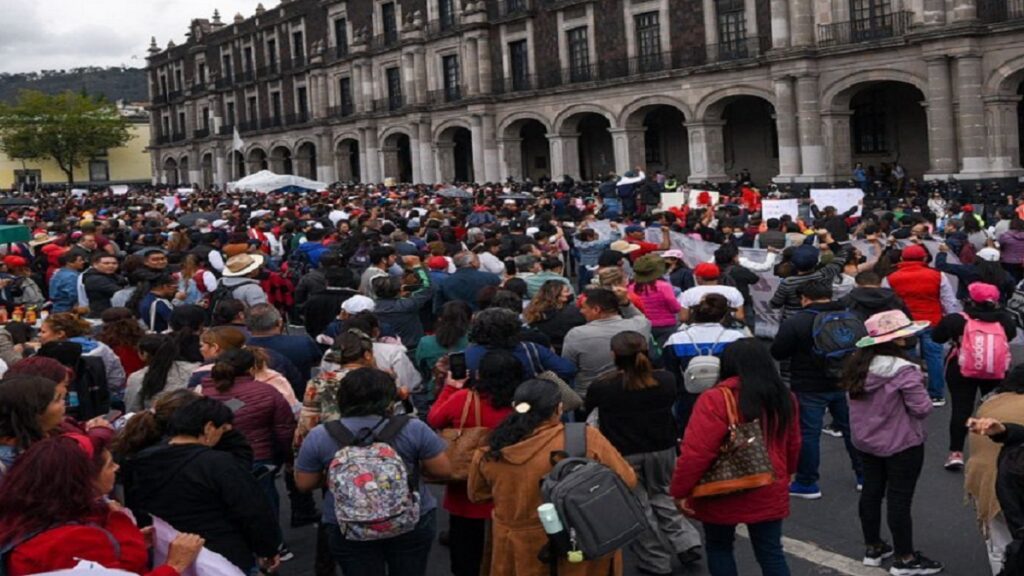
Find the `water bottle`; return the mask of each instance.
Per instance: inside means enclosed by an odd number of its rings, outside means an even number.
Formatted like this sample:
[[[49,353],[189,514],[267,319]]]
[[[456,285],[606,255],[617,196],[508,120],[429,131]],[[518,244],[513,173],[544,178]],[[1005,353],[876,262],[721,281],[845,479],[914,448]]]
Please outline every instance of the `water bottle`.
[[[537,510],[545,532],[550,535],[555,535],[565,531],[554,505],[550,503],[546,503],[539,506]]]

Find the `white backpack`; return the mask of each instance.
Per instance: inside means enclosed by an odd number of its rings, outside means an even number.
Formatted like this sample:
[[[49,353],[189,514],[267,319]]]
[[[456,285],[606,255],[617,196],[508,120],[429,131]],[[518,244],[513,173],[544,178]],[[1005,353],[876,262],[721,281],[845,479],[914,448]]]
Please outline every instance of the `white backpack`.
[[[721,367],[719,358],[714,355],[714,350],[727,330],[723,328],[707,353],[700,352],[690,360],[683,372],[684,389],[691,394],[699,394],[713,387],[719,380]],[[693,345],[699,352],[699,347],[687,330],[682,330]]]

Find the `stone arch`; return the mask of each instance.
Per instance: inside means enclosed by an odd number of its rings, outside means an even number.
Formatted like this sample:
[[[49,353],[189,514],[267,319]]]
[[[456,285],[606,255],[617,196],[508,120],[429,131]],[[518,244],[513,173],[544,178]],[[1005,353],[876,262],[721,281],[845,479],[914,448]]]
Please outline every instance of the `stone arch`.
[[[362,168],[360,158],[360,142],[357,134],[347,132],[337,136],[333,144],[332,150],[334,157],[337,180],[344,182],[361,182]]]
[[[983,89],[986,111],[985,115],[989,138],[989,147],[993,169],[1019,174],[1024,163],[1024,130],[1021,125],[1024,121],[1024,55],[1009,59],[991,72],[985,82]]]
[[[1016,95],[1019,85],[1024,78],[1024,55],[1011,58],[990,72],[984,84],[984,96]]]
[[[382,145],[387,140],[398,134],[411,138],[410,130],[404,126],[395,125],[385,128],[379,133],[378,140]]]
[[[606,108],[602,106],[594,104],[577,104],[569,107],[558,114],[553,124],[554,133],[562,135],[574,135],[577,131],[577,125],[580,117],[589,114],[596,114],[605,117],[609,123],[609,127],[613,129],[618,127],[617,119],[613,113]]]
[[[774,91],[751,85],[738,85],[713,92],[702,98],[695,108],[693,119],[697,121],[706,120],[719,120],[727,105],[734,99],[741,96],[752,96],[765,100],[774,107],[775,103]]]
[[[178,171],[179,167],[177,159],[172,156],[166,156],[162,163],[163,177],[164,183],[175,187],[179,183],[178,176]]]
[[[283,148],[287,149],[289,153],[294,155],[295,147],[286,140],[275,140],[266,148],[272,151],[276,149]]]
[[[397,125],[385,128],[379,135],[380,151],[383,162],[384,177],[393,179],[398,182],[411,182],[413,178],[411,142],[412,138],[408,129],[403,126]],[[368,158],[368,162],[373,161]]]
[[[192,184],[190,172],[194,169],[191,165],[189,154],[183,154],[178,161],[178,183],[184,185]]]
[[[646,108],[657,106],[667,106],[675,108],[681,112],[686,119],[692,118],[692,113],[688,106],[680,100],[670,96],[660,95],[643,97],[638,98],[623,108],[619,116],[618,122],[619,126],[626,128],[642,128],[643,116],[635,114]]]
[[[509,129],[514,125],[524,120],[535,120],[543,125],[547,134],[553,134],[553,124],[543,115],[535,112],[527,111],[512,113],[504,119],[498,124],[497,133],[499,138],[504,137]]]
[[[307,138],[296,143],[293,159],[294,171],[298,176],[314,180],[318,179],[317,178],[318,155],[320,152],[315,141]]]
[[[913,85],[924,95],[928,94],[928,81],[908,71],[898,70],[872,70],[852,73],[828,84],[821,89],[821,111],[843,111],[849,109],[850,100],[856,92],[864,88],[865,84],[889,81]]]
[[[359,143],[360,137],[357,132],[349,131],[339,133],[335,134],[332,141],[332,146],[335,150],[344,140],[354,140]]]
[[[444,121],[436,125],[433,130],[432,138],[435,143],[439,142],[446,138],[450,138],[452,132],[451,128],[462,128],[467,130],[471,130],[470,124],[467,120],[459,118],[452,118]]]
[[[248,166],[247,174],[252,174],[269,168],[269,159],[266,151],[262,146],[254,145],[246,149],[245,160]]]
[[[295,155],[293,150],[287,145],[280,142],[271,146],[269,155],[271,170],[278,174],[286,174],[290,175],[295,173]]]
[[[259,151],[266,155],[266,148],[261,144],[257,143],[253,143],[245,147],[244,152],[245,157],[249,158],[252,153],[256,151]]]
[[[209,188],[213,185],[215,178],[215,156],[212,150],[205,150],[200,153],[201,181],[201,185],[205,188]]]

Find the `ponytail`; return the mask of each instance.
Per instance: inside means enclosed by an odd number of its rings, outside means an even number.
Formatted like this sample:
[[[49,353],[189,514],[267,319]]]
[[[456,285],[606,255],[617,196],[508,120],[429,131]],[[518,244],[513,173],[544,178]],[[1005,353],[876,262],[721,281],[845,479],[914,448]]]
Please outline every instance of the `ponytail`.
[[[251,350],[244,349],[231,349],[223,352],[217,359],[211,371],[211,378],[218,392],[226,392],[231,389],[237,378],[251,374],[255,364],[255,357]]]
[[[147,371],[142,381],[140,395],[143,401],[147,400],[162,392],[167,383],[168,375],[179,355],[179,348],[176,339],[169,336],[155,334],[143,336],[138,345],[139,351],[146,354],[148,361]]]
[[[128,420],[125,426],[113,441],[110,447],[111,452],[119,459],[132,456],[144,449],[160,441],[164,436],[171,417],[179,408],[199,398],[195,393],[185,389],[179,389],[158,395],[151,409],[136,413]]]

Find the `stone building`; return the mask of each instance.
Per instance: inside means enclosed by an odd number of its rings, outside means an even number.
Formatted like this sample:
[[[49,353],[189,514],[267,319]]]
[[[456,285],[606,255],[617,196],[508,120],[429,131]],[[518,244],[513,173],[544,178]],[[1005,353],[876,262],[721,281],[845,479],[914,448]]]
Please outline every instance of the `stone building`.
[[[1016,179],[1021,173],[1021,98],[1024,75],[1024,0],[283,0],[279,6],[225,23],[218,17],[194,20],[185,45],[151,46],[149,59],[153,172],[158,182],[220,184],[263,168],[330,181],[481,181],[544,176],[590,178],[639,166],[669,172],[693,182],[727,180],[746,168],[757,181],[801,184],[846,181],[857,161],[880,170],[898,160],[913,178]]]

